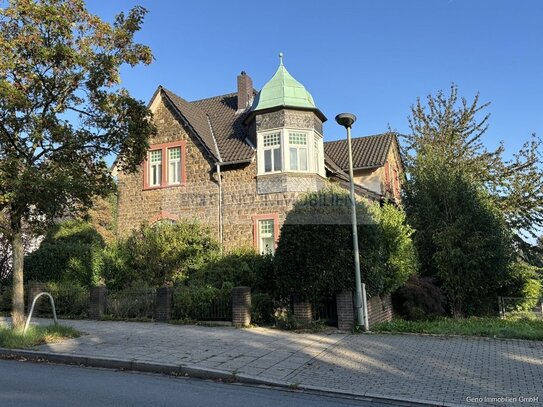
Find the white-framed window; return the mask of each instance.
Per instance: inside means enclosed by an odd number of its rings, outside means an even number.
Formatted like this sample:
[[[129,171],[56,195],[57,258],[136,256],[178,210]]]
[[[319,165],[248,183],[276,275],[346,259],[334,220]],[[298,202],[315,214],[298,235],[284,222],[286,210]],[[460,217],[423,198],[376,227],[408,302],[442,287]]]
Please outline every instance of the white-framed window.
[[[281,132],[274,132],[276,133],[263,134],[263,148],[264,172],[266,173],[282,171],[281,137]]]
[[[150,158],[149,159],[149,181],[148,179],[149,186],[160,186],[162,181],[162,150],[152,150],[149,154]]]
[[[143,167],[143,190],[180,186],[186,184],[185,163],[185,157],[186,153],[184,141],[176,141],[167,143],[151,145],[147,154],[147,158]]]
[[[259,237],[259,253],[264,254],[269,254],[273,255],[275,252],[275,226],[274,219],[262,219],[258,221]]]
[[[293,171],[308,171],[308,151],[307,134],[298,132],[289,132],[289,169]]]
[[[168,184],[172,185],[175,184],[179,184],[181,181],[181,147],[174,147],[168,149]]]
[[[313,151],[313,159],[314,171],[317,173],[321,173],[321,169],[320,140],[318,137],[314,136]]]
[[[258,133],[257,146],[257,153],[258,175],[270,174],[281,172],[313,172],[323,176],[324,168],[322,136],[318,133],[313,131],[306,131],[302,129],[276,129]]]

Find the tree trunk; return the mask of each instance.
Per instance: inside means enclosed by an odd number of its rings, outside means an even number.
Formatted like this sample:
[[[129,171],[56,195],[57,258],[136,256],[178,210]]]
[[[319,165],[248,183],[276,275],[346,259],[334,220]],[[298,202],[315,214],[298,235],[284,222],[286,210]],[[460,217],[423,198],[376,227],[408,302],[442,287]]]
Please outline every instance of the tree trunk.
[[[12,325],[14,330],[22,330],[25,322],[23,270],[24,264],[24,249],[22,232],[19,221],[19,225],[14,225],[12,233],[13,283],[12,306]]]

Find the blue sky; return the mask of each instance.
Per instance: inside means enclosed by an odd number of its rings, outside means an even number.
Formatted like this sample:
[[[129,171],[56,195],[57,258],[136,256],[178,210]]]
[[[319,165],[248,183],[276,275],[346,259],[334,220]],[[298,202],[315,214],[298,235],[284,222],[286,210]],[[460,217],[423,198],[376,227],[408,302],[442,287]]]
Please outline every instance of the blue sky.
[[[115,0],[117,1],[87,1],[89,10],[110,21],[116,13],[138,4],[147,8],[149,13],[137,40],[152,47],[156,60],[151,66],[123,69],[123,85],[137,98],[147,101],[160,83],[189,101],[236,91],[236,75],[243,70],[251,76],[257,89],[261,88],[277,69],[279,51],[285,53],[284,62],[289,72],[311,92],[317,105],[329,120],[325,125],[325,139],[332,140],[344,137],[344,130],[335,124],[334,115],[344,111],[355,113],[359,119],[353,128],[353,135],[360,136],[384,132],[389,126],[400,132],[409,132],[407,117],[416,98],[450,88],[452,81],[458,85],[460,95],[470,100],[479,91],[483,102],[493,102],[487,111],[492,114],[485,144],[494,148],[502,139],[509,153],[518,148],[532,133],[543,134],[543,2],[538,0],[418,0],[348,1],[300,0],[260,2],[256,1],[187,1]]]

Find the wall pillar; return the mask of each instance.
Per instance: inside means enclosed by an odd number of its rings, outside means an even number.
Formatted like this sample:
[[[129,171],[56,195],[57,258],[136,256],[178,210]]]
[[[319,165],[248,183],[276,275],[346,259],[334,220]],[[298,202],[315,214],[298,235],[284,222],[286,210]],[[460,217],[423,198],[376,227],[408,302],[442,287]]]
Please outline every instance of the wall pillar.
[[[241,327],[250,325],[251,321],[251,291],[250,287],[236,287],[232,289],[232,322],[235,327]]]
[[[159,287],[156,291],[155,321],[166,322],[170,321],[171,317],[172,304],[173,290],[171,287]]]
[[[28,289],[27,298],[27,312],[29,312],[33,301],[36,295],[40,293],[45,291],[46,283],[32,281],[28,283],[27,291]],[[39,305],[43,304],[44,295],[37,301],[35,311],[37,311],[40,309]]]
[[[337,317],[338,321],[338,329],[344,331],[351,331],[354,325],[355,316],[354,309],[353,293],[352,290],[344,290],[336,294]]]
[[[294,302],[294,316],[299,324],[302,326],[307,326],[311,323],[312,319],[312,308],[310,303],[306,302]]]
[[[98,286],[96,287],[91,287],[90,290],[89,313],[89,319],[94,319],[98,320],[101,319],[105,312],[106,306],[106,302],[107,288],[104,286]]]

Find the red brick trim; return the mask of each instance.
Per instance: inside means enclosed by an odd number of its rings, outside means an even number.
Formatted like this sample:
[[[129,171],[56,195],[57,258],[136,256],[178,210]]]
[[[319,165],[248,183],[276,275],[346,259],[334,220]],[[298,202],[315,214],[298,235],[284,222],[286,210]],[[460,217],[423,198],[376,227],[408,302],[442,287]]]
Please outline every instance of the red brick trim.
[[[146,158],[143,164],[143,190],[149,190],[176,187],[182,185],[186,185],[186,140],[166,143],[150,145]],[[168,184],[167,179],[169,163],[168,162],[168,149],[177,147],[181,147],[181,180],[180,184]],[[149,167],[149,163],[148,159],[150,151],[154,151],[157,150],[162,150],[162,176],[161,174],[162,182],[160,186],[150,186],[148,182]]]
[[[395,198],[399,200],[400,194],[399,176],[397,168],[395,167],[393,170],[393,193]]]
[[[276,247],[279,239],[279,219],[277,213],[269,213],[267,214],[260,214],[252,216],[253,226],[253,246],[256,251],[259,252],[259,246],[258,248],[260,238],[259,234],[260,234],[258,222],[260,220],[264,220],[273,219],[274,223],[274,233],[275,243]]]
[[[161,212],[153,217],[149,220],[149,224],[151,225],[157,222],[165,219],[175,221],[177,222],[179,220],[179,216],[171,213],[167,211],[162,210]]]

